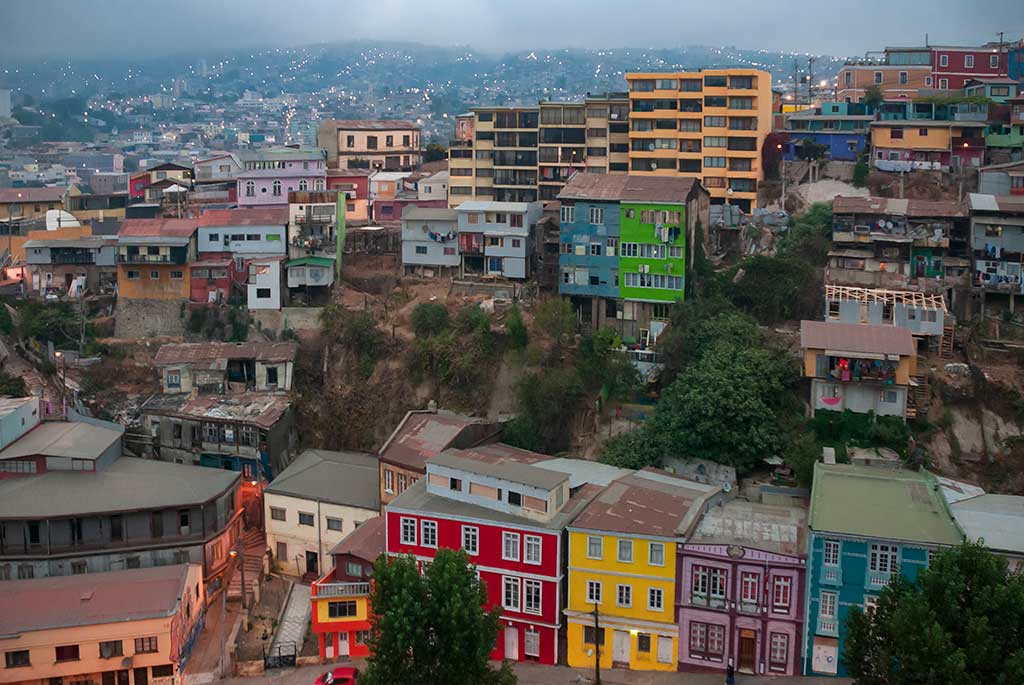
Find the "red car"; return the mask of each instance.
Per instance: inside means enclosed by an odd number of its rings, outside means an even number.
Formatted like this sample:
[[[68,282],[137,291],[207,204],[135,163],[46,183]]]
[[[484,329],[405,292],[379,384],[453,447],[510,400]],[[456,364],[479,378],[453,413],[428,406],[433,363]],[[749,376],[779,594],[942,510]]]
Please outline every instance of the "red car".
[[[356,685],[357,671],[354,667],[338,667],[321,675],[316,681],[314,685]]]

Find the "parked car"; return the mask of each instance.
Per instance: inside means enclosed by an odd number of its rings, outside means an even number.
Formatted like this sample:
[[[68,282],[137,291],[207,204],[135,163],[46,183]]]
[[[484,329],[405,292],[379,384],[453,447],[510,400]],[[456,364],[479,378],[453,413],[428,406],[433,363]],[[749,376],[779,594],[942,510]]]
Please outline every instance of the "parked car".
[[[327,672],[317,678],[314,685],[356,685],[357,681],[357,670],[353,667],[339,667]]]

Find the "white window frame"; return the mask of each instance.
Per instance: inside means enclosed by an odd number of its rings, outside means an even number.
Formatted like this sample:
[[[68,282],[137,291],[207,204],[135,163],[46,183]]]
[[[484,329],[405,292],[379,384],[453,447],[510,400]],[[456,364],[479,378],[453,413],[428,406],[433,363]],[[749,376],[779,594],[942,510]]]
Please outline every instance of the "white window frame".
[[[864,613],[868,615],[873,614],[877,608],[878,602],[878,596],[870,595],[865,595],[864,599],[863,608]]]
[[[838,600],[837,593],[832,591],[821,591],[819,599],[819,617],[827,619],[837,619]]]
[[[587,558],[600,560],[603,559],[603,540],[602,536],[590,535],[587,538]],[[592,545],[596,542],[599,551],[597,556],[592,555]]]
[[[602,585],[601,581],[588,580],[586,586],[586,596],[588,604],[601,604],[602,600]]]
[[[974,69],[974,55],[967,54],[964,58],[964,69]]]
[[[384,490],[386,493],[393,494],[394,492],[394,471],[385,467],[384,472]]]
[[[712,567],[708,569],[708,597],[711,599],[725,600],[727,596],[728,592],[727,588],[728,584],[728,572],[724,569]]]
[[[876,543],[870,544],[869,555],[869,569],[872,572],[887,573],[895,573],[899,565],[899,548],[895,545]]]
[[[939,59],[939,67],[948,67],[949,62],[949,58],[948,54],[940,54]]]
[[[759,604],[760,586],[760,580],[758,574],[751,572],[741,572],[740,597],[741,602]],[[752,590],[752,597],[748,597],[748,590]]]
[[[840,542],[837,540],[825,539],[823,545],[823,564],[826,566],[834,567],[839,565],[841,551]]]
[[[521,557],[520,550],[520,542],[521,538],[519,533],[503,531],[502,536],[502,559],[508,561],[520,561]],[[514,542],[515,552],[514,556],[508,555],[510,543]]]
[[[521,579],[514,576],[502,576],[502,607],[509,610],[517,611],[521,611]],[[515,604],[509,603],[509,591],[511,588],[514,592]]]
[[[632,586],[628,584],[617,584],[616,589],[616,606],[626,608],[632,607]]]
[[[658,542],[650,542],[648,552],[648,564],[651,566],[663,567],[665,564],[665,547],[664,543]],[[656,549],[660,550],[661,559],[660,563],[654,560],[654,550]]]
[[[523,541],[523,560],[525,564],[540,565],[542,562],[542,537],[535,535],[525,535]],[[531,553],[531,547],[533,547],[536,553],[535,558]]]
[[[535,628],[527,626],[524,632],[524,643],[523,652],[525,656],[539,658],[540,656],[540,632]]]
[[[560,223],[575,223],[575,206],[571,205],[566,206],[564,204],[561,208],[561,212]]]
[[[648,610],[655,611],[664,611],[664,590],[661,588],[652,587],[648,589]]]
[[[772,611],[776,613],[788,613],[792,605],[792,591],[793,587],[792,578],[788,576],[774,576],[772,584]],[[778,593],[781,590],[785,598],[785,603],[777,602]]]
[[[619,539],[616,546],[617,554],[617,561],[621,563],[632,563],[634,558],[633,553],[633,541],[626,539]],[[624,557],[623,550],[628,548],[628,558]]]
[[[604,224],[604,207],[590,207],[589,212],[589,223],[593,225],[599,225]]]
[[[990,55],[990,59],[989,64],[990,64],[990,68],[994,69],[998,68],[999,64],[999,54],[994,54]]]
[[[436,549],[438,545],[438,526],[437,521],[431,520],[421,520],[421,529],[420,533],[422,546]],[[432,542],[427,541],[432,537]],[[428,538],[428,531],[430,531],[430,535]]]
[[[462,548],[469,555],[476,556],[479,552],[479,528],[474,526],[467,526],[463,525],[461,530],[462,538]],[[466,543],[471,539],[472,541],[472,547]]]
[[[400,522],[400,534],[401,544],[410,545],[417,545],[418,541],[418,527],[416,518],[406,517],[401,517]],[[411,539],[407,533],[411,531]],[[407,528],[407,526],[411,526],[411,528]]]
[[[542,614],[542,602],[543,584],[541,581],[532,579],[524,579],[523,584],[523,612],[538,615]],[[535,602],[531,601],[531,595],[535,595]]]

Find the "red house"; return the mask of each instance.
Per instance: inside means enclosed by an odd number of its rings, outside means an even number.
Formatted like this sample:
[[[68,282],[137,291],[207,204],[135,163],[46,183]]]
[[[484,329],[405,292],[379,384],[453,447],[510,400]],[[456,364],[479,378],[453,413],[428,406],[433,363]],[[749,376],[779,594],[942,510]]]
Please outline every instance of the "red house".
[[[145,200],[145,193],[151,182],[151,174],[146,170],[142,170],[137,172],[130,177],[129,186],[129,195],[132,200]]]
[[[385,508],[387,548],[389,556],[412,555],[422,562],[429,562],[440,548],[464,549],[473,561],[488,590],[487,608],[501,607],[501,633],[497,636],[492,658],[556,664],[565,602],[564,592],[563,531],[601,488],[587,484],[570,491],[568,474],[540,465],[548,457],[502,445],[468,450],[447,450],[426,462],[426,477],[413,484]]]
[[[1008,73],[1008,56],[1005,47],[996,46],[980,47],[931,46],[932,68],[932,82],[931,87],[944,90],[961,90],[969,79],[1006,77]]]
[[[215,257],[194,262],[189,265],[191,271],[190,290],[190,301],[198,303],[218,303],[227,302],[231,294],[233,282],[237,281],[236,264],[233,259],[224,257],[219,258]]]
[[[369,199],[369,176],[373,170],[365,169],[328,169],[327,173],[326,190],[343,190],[354,191],[356,199]]]

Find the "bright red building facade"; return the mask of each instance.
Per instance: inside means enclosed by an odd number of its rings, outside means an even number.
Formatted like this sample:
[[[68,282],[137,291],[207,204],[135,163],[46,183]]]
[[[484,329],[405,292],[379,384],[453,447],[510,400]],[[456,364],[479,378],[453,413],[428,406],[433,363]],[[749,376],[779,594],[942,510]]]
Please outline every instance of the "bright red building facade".
[[[1006,77],[1008,72],[1008,56],[1005,48],[957,47],[932,46],[932,87],[944,90],[961,90],[968,80],[1002,77]]]

